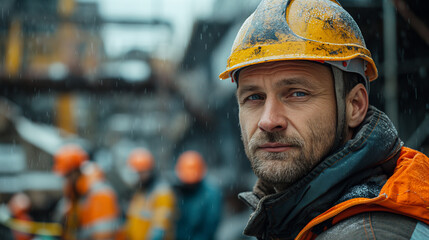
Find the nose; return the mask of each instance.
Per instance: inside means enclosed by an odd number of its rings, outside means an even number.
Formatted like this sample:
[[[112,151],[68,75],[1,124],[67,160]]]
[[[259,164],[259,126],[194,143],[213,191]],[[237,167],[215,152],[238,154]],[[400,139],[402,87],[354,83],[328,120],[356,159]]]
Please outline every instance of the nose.
[[[282,103],[278,100],[276,99],[266,99],[263,111],[258,123],[258,127],[263,131],[270,132],[276,132],[281,131],[286,129],[287,125],[287,119],[284,113],[284,107]]]

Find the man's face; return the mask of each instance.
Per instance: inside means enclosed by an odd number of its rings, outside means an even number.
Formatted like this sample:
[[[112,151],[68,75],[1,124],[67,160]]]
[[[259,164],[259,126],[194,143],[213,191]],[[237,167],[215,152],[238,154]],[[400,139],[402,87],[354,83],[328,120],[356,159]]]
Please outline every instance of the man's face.
[[[137,172],[138,176],[138,181],[136,183],[138,187],[142,189],[146,189],[149,185],[151,181],[150,181],[153,176],[153,171],[151,170],[145,170]]]
[[[152,171],[150,170],[145,170],[147,171],[142,171],[138,172],[139,177],[139,181],[143,183],[146,183],[150,178],[152,174]]]
[[[334,142],[336,126],[336,107],[332,74],[329,67],[320,64],[302,61],[284,61],[256,65],[243,69],[239,76],[239,86],[237,90],[237,97],[239,105],[239,115],[242,137],[246,154],[250,161],[255,174],[261,179],[269,183],[281,186],[288,186],[304,176],[327,154]]]

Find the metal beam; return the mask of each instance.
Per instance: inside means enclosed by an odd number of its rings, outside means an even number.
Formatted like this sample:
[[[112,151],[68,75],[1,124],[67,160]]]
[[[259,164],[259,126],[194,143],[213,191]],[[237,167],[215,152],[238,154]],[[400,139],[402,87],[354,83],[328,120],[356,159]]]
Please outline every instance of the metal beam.
[[[34,93],[41,92],[62,92],[85,91],[94,93],[131,92],[143,92],[152,91],[155,87],[153,83],[156,81],[154,76],[149,77],[146,81],[137,83],[130,83],[122,79],[114,78],[108,78],[98,79],[94,81],[90,81],[87,79],[79,77],[74,77],[59,81],[54,81],[48,78],[40,78],[36,79],[24,78],[9,78],[2,76],[4,77],[0,77],[0,95],[7,95],[11,93],[18,92]]]
[[[384,48],[384,62],[385,82],[384,86],[385,92],[385,111],[397,129],[399,126],[399,122],[397,88],[397,65],[398,67],[397,58],[397,42],[396,19],[396,12],[391,0],[383,0],[383,26]]]
[[[171,22],[165,20],[159,19],[109,19],[103,18],[99,16],[84,17],[80,16],[73,16],[69,18],[58,16],[52,16],[29,14],[20,14],[13,17],[25,24],[36,25],[34,26],[43,25],[54,25],[62,23],[72,23],[86,27],[96,27],[101,25],[110,24],[126,25],[149,26],[160,26],[165,27],[171,31],[173,30]]]

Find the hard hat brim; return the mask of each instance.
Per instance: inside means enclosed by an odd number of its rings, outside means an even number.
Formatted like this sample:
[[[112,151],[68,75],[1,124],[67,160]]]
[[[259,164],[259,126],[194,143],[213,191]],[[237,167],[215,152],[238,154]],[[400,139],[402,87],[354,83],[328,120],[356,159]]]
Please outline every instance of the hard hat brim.
[[[312,61],[344,61],[357,58],[360,58],[369,63],[365,72],[371,82],[379,76],[374,62],[370,56],[369,50],[358,45],[348,44],[349,45],[339,44],[323,44],[323,49],[319,46],[323,43],[312,41],[304,41],[302,42],[289,42],[287,46],[291,49],[285,49],[284,44],[273,44],[264,46],[252,47],[245,49],[236,51],[228,60],[228,68],[218,76],[222,80],[227,79],[231,77],[231,73],[239,69],[250,66],[268,62],[279,61],[303,60]]]

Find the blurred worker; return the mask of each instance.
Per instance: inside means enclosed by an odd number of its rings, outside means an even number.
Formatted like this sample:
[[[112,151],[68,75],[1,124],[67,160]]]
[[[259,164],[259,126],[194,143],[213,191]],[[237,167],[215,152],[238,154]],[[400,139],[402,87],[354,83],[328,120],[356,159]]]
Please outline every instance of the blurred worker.
[[[62,239],[68,240],[101,239],[113,239],[116,233],[119,210],[116,195],[112,188],[108,185],[100,168],[93,163],[89,163],[87,153],[80,147],[76,145],[66,145],[57,152],[54,157],[54,171],[66,178],[65,193],[65,200],[61,210],[62,211],[64,227],[62,235]]]
[[[59,223],[43,222],[38,222],[33,220],[33,216],[30,215],[30,208],[33,207],[33,203],[28,195],[24,193],[17,193],[12,196],[7,205],[0,205],[0,222],[1,226],[0,235],[0,240],[53,240],[60,236],[62,227]]]
[[[240,125],[245,152],[258,179],[252,192],[241,193],[240,197],[254,210],[243,233],[263,239],[429,239],[429,158],[416,150],[404,147],[393,124],[385,113],[370,105],[368,97],[370,82],[377,78],[377,69],[356,22],[336,0],[264,0],[244,23],[238,33],[225,71],[219,77],[223,79],[231,77],[236,83]]]
[[[202,156],[197,151],[185,151],[179,158],[176,164],[175,171],[179,184],[175,187],[178,198],[178,218],[176,226],[176,240],[207,240],[214,239],[217,228],[220,220],[222,209],[222,199],[220,190],[215,185],[211,183],[205,178],[206,172],[206,165]]]
[[[28,213],[30,209],[31,203],[30,199],[26,194],[22,193],[17,193],[12,197],[8,203],[8,207],[10,211],[11,215],[11,217],[17,220],[25,222],[30,222],[32,219]],[[32,234],[23,232],[17,230],[13,230],[12,232],[15,240],[29,240],[33,238]]]
[[[127,213],[125,227],[126,236],[128,240],[139,240],[148,239],[152,240],[173,239],[174,228],[173,220],[175,208],[175,196],[169,184],[161,179],[157,174],[155,170],[155,163],[153,155],[147,149],[137,148],[130,153],[128,160],[128,164],[138,175],[137,188],[130,202]]]

